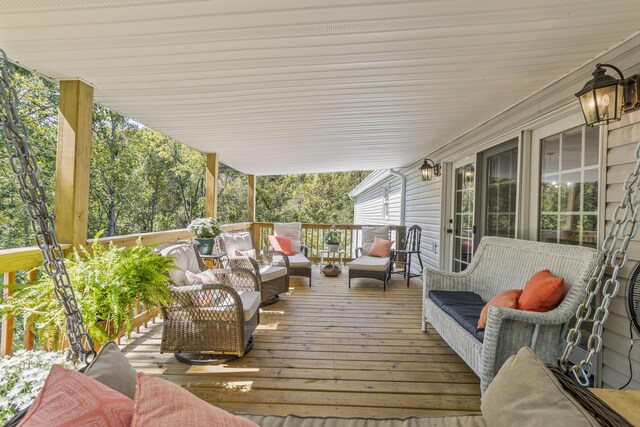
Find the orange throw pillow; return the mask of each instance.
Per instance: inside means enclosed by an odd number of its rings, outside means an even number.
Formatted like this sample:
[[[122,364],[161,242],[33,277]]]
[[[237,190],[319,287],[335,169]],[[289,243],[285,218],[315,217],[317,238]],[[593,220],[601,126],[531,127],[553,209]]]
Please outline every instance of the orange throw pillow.
[[[179,386],[158,378],[150,378],[141,372],[137,374],[137,389],[135,397],[135,410],[131,427],[138,427],[152,426],[157,427],[193,426],[255,427],[259,427],[248,419],[233,415],[202,400]]]
[[[54,365],[51,370],[38,396],[19,425],[24,427],[35,426],[63,427],[80,426],[103,426],[126,427],[130,426],[134,411],[134,403],[130,398],[83,374],[66,369],[59,365]]]
[[[486,326],[489,308],[491,306],[499,306],[516,309],[517,303],[523,291],[518,289],[504,291],[497,295],[488,302],[484,307],[481,312],[477,327],[479,329],[484,329]]]
[[[546,312],[555,308],[562,300],[564,293],[564,279],[553,275],[547,268],[533,275],[524,287],[523,292],[517,304],[517,309],[522,310],[540,312]]]
[[[292,238],[288,236],[279,236],[269,235],[268,238],[271,245],[277,251],[284,252],[288,256],[292,256],[295,254],[292,243]]]
[[[367,256],[379,257],[384,258],[389,257],[390,251],[394,241],[384,239],[377,237],[375,237],[374,241],[370,250]]]

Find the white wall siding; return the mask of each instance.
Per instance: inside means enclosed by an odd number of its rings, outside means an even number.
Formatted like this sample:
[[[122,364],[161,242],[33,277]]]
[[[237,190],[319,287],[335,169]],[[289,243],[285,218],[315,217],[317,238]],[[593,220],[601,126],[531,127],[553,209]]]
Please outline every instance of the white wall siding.
[[[440,232],[441,189],[442,177],[434,177],[432,181],[422,181],[418,170],[422,160],[406,168],[402,172],[407,177],[406,186],[405,226],[418,225],[422,228],[421,249],[422,260],[425,267],[439,268]],[[419,273],[419,265],[415,256],[412,262],[412,269],[413,273]],[[434,242],[438,249],[434,252]]]
[[[629,367],[628,354],[630,345],[629,330],[629,322],[626,315],[624,300],[624,295],[627,279],[633,266],[640,258],[640,235],[630,245],[629,260],[623,271],[619,294],[610,306],[610,315],[605,325],[603,341],[602,370],[602,382],[604,387],[617,388],[625,384],[629,377]],[[622,186],[627,175],[635,166],[635,152],[636,146],[640,141],[640,112],[635,112],[623,116],[623,121],[611,126],[607,138],[606,183],[606,203],[605,207],[606,231],[611,230],[613,211],[620,201],[623,194]],[[640,389],[640,346],[636,346],[631,354],[633,366],[634,377],[628,388],[633,389]]]
[[[401,207],[401,181],[399,177],[391,176],[355,197],[354,204],[354,223],[364,225],[384,225],[388,224],[393,225],[398,225],[401,221],[400,215]],[[389,187],[389,217],[384,219],[383,212],[383,200],[385,187]]]

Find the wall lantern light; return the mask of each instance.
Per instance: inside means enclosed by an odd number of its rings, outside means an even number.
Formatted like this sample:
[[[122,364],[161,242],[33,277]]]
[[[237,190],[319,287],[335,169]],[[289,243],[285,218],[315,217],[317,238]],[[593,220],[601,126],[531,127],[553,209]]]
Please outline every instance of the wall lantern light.
[[[622,111],[630,111],[638,108],[639,103],[638,98],[638,87],[640,76],[636,75],[626,79],[618,68],[609,64],[596,64],[596,70],[592,73],[593,77],[576,95],[579,100],[587,126],[592,126],[604,124],[614,121],[619,121],[621,118]],[[612,76],[606,75],[605,67],[610,68],[617,72],[620,77],[619,80]]]
[[[421,175],[422,181],[429,181],[435,176],[441,176],[441,169],[440,164],[436,164],[430,159],[425,159],[423,165],[419,168]]]

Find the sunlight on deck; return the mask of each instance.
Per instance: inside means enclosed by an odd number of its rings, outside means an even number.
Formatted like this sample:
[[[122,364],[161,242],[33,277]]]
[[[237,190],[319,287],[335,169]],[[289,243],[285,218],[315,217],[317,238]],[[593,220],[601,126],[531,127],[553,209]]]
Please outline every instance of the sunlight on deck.
[[[230,411],[244,413],[388,417],[474,413],[479,412],[480,396],[478,378],[435,332],[424,334],[420,331],[421,298],[422,292],[420,280],[414,278],[408,290],[402,277],[394,275],[390,285],[384,293],[381,282],[369,279],[354,279],[351,290],[347,286],[345,273],[337,278],[324,278],[316,268],[311,289],[306,279],[293,277],[290,292],[282,296],[281,301],[261,311],[261,323],[254,335],[255,345],[253,350],[243,358],[221,365],[188,366],[177,362],[171,354],[159,354],[162,325],[161,321],[135,334],[124,349],[135,368],[152,376],[161,377],[180,385],[205,400]]]

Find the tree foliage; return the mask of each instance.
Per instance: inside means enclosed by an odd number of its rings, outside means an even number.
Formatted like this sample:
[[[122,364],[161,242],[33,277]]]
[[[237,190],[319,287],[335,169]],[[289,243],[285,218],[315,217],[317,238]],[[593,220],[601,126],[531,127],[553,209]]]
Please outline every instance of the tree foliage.
[[[194,219],[204,216],[204,204],[205,156],[173,139],[167,137],[99,104],[94,102],[90,173],[89,236],[102,232],[108,236],[184,228]],[[325,223],[348,223],[352,221],[353,205],[346,194],[366,176],[366,172],[260,176],[257,181],[257,219],[261,221],[295,221]],[[20,115],[29,129],[30,147],[40,167],[40,178],[48,198],[48,209],[53,213],[53,200],[59,93],[56,84],[14,65],[10,71],[11,82],[18,91]],[[2,149],[0,170],[0,248],[28,246],[35,244],[28,216],[18,193],[17,182],[10,168],[6,153]],[[248,220],[247,203],[247,176],[221,163],[218,184],[218,217],[221,223],[243,222]]]

